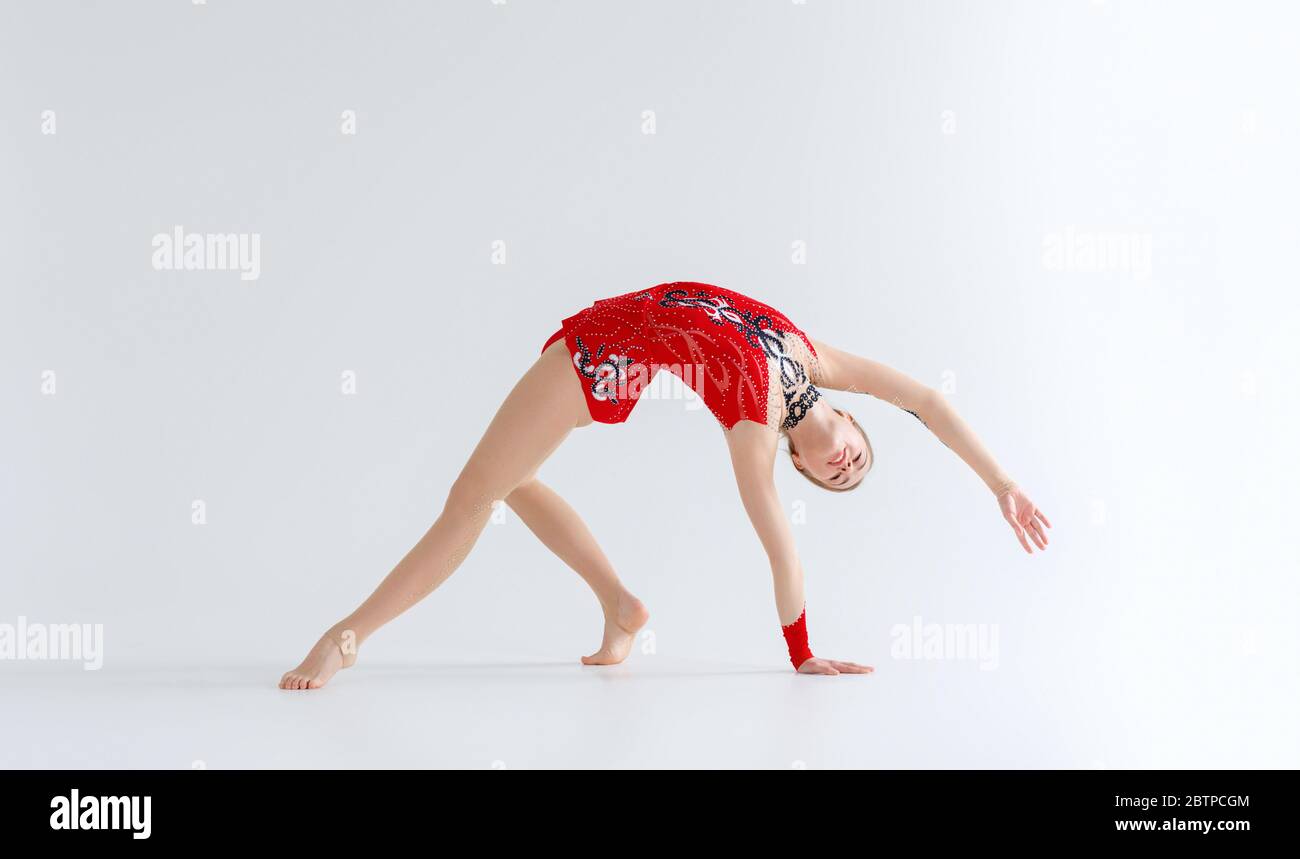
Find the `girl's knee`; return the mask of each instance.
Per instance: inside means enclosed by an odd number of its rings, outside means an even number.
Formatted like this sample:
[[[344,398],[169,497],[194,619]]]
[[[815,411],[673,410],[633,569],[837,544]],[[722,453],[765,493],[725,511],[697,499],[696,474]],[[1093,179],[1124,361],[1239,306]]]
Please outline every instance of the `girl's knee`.
[[[444,503],[444,513],[452,516],[473,518],[490,514],[494,502],[501,499],[501,493],[495,493],[488,484],[469,475],[462,474],[453,484]]]
[[[526,479],[514,488],[504,499],[507,505],[513,506],[517,503],[525,499],[542,488],[543,484],[533,476]]]

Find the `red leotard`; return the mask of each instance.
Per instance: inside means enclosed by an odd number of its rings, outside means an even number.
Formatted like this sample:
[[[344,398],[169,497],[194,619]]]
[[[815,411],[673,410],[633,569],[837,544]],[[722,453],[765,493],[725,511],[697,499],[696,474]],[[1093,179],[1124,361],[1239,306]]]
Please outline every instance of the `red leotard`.
[[[624,422],[657,371],[668,370],[697,392],[722,426],[729,430],[740,420],[750,420],[773,428],[794,426],[820,396],[815,384],[819,375],[816,352],[806,335],[776,309],[736,292],[704,283],[675,282],[599,301],[563,321],[561,329],[545,342],[543,351],[563,336],[584,390],[592,419],[604,423]]]

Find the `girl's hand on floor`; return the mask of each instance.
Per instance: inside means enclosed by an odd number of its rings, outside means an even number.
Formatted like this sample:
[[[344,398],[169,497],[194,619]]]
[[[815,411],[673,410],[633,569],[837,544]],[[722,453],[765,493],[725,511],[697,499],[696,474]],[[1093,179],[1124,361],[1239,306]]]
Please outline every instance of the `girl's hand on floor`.
[[[797,672],[807,674],[833,675],[844,674],[868,674],[874,671],[873,667],[860,665],[856,663],[813,657],[805,660],[800,666]]]
[[[1049,542],[1044,527],[1048,529],[1052,527],[1048,519],[1017,485],[997,497],[1003,515],[1024,548],[1029,554],[1033,553],[1030,541],[1041,550],[1045,550]]]

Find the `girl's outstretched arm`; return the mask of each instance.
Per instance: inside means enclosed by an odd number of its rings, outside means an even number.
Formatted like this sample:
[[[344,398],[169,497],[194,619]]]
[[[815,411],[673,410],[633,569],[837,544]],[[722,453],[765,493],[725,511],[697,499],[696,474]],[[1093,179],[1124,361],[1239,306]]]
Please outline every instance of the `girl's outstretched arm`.
[[[743,504],[770,561],[778,614],[793,665],[802,674],[871,673],[872,668],[854,663],[814,657],[808,647],[804,601],[803,571],[796,551],[792,533],[774,485],[773,470],[778,434],[763,426],[749,421],[740,421],[726,434],[736,480]]]
[[[868,394],[891,403],[915,416],[941,441],[958,455],[981,479],[996,496],[1003,514],[1026,551],[1032,553],[1031,541],[1041,550],[1049,544],[1044,528],[1051,528],[1050,522],[1001,467],[973,430],[939,392],[884,364],[814,341],[819,363],[818,385],[831,389]]]

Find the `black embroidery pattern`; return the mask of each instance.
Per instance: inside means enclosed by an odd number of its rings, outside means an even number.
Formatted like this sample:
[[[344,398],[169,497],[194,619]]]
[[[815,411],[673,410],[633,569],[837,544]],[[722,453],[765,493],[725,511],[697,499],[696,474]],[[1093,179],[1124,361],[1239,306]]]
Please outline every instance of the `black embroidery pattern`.
[[[635,363],[628,355],[605,354],[605,344],[600,344],[595,351],[596,356],[602,356],[593,361],[592,354],[579,335],[574,338],[579,351],[574,355],[573,362],[581,374],[587,378],[594,380],[590,389],[594,398],[601,401],[607,400],[615,405],[619,404],[618,393],[625,389],[628,367]]]
[[[787,430],[795,426],[805,417],[812,406],[820,397],[820,390],[810,383],[798,398],[792,400],[787,392],[786,397],[787,415],[781,426]]]
[[[666,290],[659,303],[663,307],[694,307],[703,310],[715,325],[729,325],[741,333],[749,344],[777,362],[780,370],[783,397],[786,408],[786,415],[781,428],[788,430],[800,422],[820,397],[820,391],[809,382],[803,365],[786,353],[784,337],[787,332],[777,327],[769,315],[733,308],[724,297],[710,295],[707,290],[698,290],[692,295],[684,288]],[[807,382],[801,393],[796,392]]]

